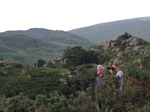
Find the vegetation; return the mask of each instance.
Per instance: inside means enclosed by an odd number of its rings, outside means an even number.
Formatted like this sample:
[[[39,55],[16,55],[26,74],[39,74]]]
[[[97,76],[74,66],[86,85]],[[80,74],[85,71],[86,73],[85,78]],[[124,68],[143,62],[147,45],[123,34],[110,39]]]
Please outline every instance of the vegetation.
[[[55,60],[47,62],[47,66],[43,67],[41,66],[46,62],[42,59],[39,59],[40,66],[36,67],[32,67],[9,61],[3,60],[0,61],[0,111],[3,112],[150,112],[150,84],[149,86],[150,79],[150,61],[149,63],[150,56],[149,52],[150,48],[149,44],[145,44],[143,49],[136,50],[132,49],[128,50],[120,49],[120,51],[113,51],[111,47],[109,50],[104,50],[102,46],[96,45],[84,48],[80,46],[73,46],[75,47],[68,46],[64,51],[63,56],[59,60]],[[109,74],[107,69],[104,70],[106,77],[102,80],[104,84],[100,85],[96,85],[95,80],[97,76],[96,72],[96,68],[97,64],[102,64],[105,68],[110,65],[116,58],[119,59],[118,63],[125,74],[124,74],[123,78],[124,82],[122,91],[114,89],[113,85],[117,85],[118,81],[118,77]],[[98,91],[95,94],[95,88]],[[118,55],[119,52],[122,55]]]
[[[142,111],[147,112],[150,110],[149,106],[150,100],[150,87],[149,83],[150,79],[149,71],[145,71],[145,75],[142,69],[136,69],[139,67],[135,66],[132,70],[131,66],[126,66],[124,80],[125,82],[123,90],[119,93],[111,87],[116,82],[116,77],[111,75],[107,74],[107,70],[105,70],[107,77],[103,80],[104,84],[99,87],[95,85],[96,72],[95,71],[96,66],[92,64],[87,64],[89,65],[84,65],[76,67],[76,70],[80,70],[80,74],[77,78],[74,73],[73,77],[68,77],[68,75],[60,75],[63,73],[67,73],[67,69],[48,68],[42,67],[38,68],[32,67],[28,67],[24,66],[13,69],[14,67],[7,69],[1,65],[1,71],[7,70],[7,74],[1,74],[0,79],[0,105],[1,111],[8,112],[28,112],[32,111],[39,112],[74,112],[78,111],[85,112],[96,112],[107,111],[118,112],[123,111],[121,112],[132,111]],[[95,87],[98,87],[98,91],[99,91],[97,95],[94,94]],[[61,79],[65,79],[67,83],[62,82]],[[143,77],[139,77],[141,73]]]
[[[92,51],[90,50],[88,51],[84,49],[80,46],[71,47],[69,46],[64,50],[63,57],[66,61],[66,65],[69,66],[76,66],[85,64],[90,63],[98,63],[98,56],[99,56],[101,55],[97,52]]]
[[[43,67],[43,65],[47,62],[42,59],[38,59],[37,62],[37,67]],[[35,62],[35,66],[36,68],[36,64]]]

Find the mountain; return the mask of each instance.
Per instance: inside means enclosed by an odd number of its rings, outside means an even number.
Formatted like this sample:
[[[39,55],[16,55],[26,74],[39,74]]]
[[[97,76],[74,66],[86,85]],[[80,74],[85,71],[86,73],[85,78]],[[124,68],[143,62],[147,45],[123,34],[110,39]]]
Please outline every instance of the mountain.
[[[50,30],[42,28],[32,28],[28,30],[10,31],[7,31],[3,33],[16,34],[23,34],[28,36],[31,37],[38,39],[44,40],[45,41],[54,43],[60,45],[66,46],[71,45],[86,46],[93,44],[93,43],[86,39],[80,36],[73,34],[69,32],[61,31],[55,30],[57,31],[51,30]]]
[[[145,40],[150,41],[150,30],[149,32],[150,26],[150,17],[139,17],[141,18],[137,18],[122,20],[116,21],[104,23],[102,23],[90,26],[76,29],[70,30],[69,32],[83,37],[95,43],[99,43],[107,40],[111,40],[113,38],[117,37],[117,36],[125,33],[126,32],[133,35],[133,36],[143,38]]]
[[[0,34],[0,58],[8,60],[10,60],[23,64],[29,65],[33,65],[38,59],[42,59],[46,61],[51,60],[61,55],[66,47],[67,46],[87,46],[92,44],[92,42],[88,41],[88,40],[81,37],[82,36],[77,36],[77,35],[62,31],[56,31],[39,28],[32,28],[34,29],[24,30],[26,31],[21,30],[17,31],[8,31],[1,33]]]

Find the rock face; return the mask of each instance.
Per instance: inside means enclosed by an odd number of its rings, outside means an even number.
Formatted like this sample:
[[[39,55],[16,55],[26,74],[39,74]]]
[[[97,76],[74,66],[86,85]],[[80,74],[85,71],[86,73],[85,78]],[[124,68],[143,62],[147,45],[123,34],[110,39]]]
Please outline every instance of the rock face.
[[[141,38],[137,38],[133,37],[127,40],[128,41],[130,46],[138,46],[148,43],[146,41]]]
[[[104,50],[108,50],[110,47],[114,47],[116,43],[117,42],[111,41],[107,41],[100,43],[100,45],[101,47],[102,45]]]

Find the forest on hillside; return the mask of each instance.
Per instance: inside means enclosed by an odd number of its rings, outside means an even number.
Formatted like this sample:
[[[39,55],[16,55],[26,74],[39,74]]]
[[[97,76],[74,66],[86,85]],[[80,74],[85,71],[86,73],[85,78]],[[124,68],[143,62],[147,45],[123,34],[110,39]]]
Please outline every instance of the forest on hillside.
[[[143,44],[138,51],[137,46],[131,46],[137,48],[135,49],[131,49],[125,50],[127,46],[122,46],[129,43],[129,41],[123,44],[117,40],[115,48],[109,48],[108,50],[104,50],[101,45],[95,45],[85,48],[78,46],[70,47],[69,45],[64,51],[62,57],[52,61],[47,62],[42,65],[34,67],[26,66],[21,64],[6,60],[1,59],[0,62],[0,112],[149,112],[150,110],[150,62],[149,43]],[[121,69],[124,73],[123,80],[124,80],[123,89],[122,91],[118,91],[112,86],[118,84],[118,77],[109,74],[107,67],[112,65],[112,61],[116,59],[116,55],[120,57],[118,63]],[[103,65],[105,69],[104,72],[106,77],[102,80],[104,84],[98,85],[95,83],[97,75],[96,68],[99,63]],[[99,92],[95,95],[95,89]],[[116,50],[119,46],[120,51]],[[39,60],[40,62],[44,62],[43,60]]]

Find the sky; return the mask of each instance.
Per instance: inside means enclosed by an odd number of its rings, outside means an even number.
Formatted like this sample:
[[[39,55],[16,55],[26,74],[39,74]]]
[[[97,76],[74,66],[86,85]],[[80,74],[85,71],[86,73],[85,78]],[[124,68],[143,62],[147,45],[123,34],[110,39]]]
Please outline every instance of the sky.
[[[150,11],[149,0],[1,0],[0,3],[0,32],[3,32],[9,30],[26,30],[32,28],[44,28],[52,30],[62,30],[66,31],[83,27],[90,26],[96,24],[103,23],[120,20],[129,19],[133,18],[150,16]]]

